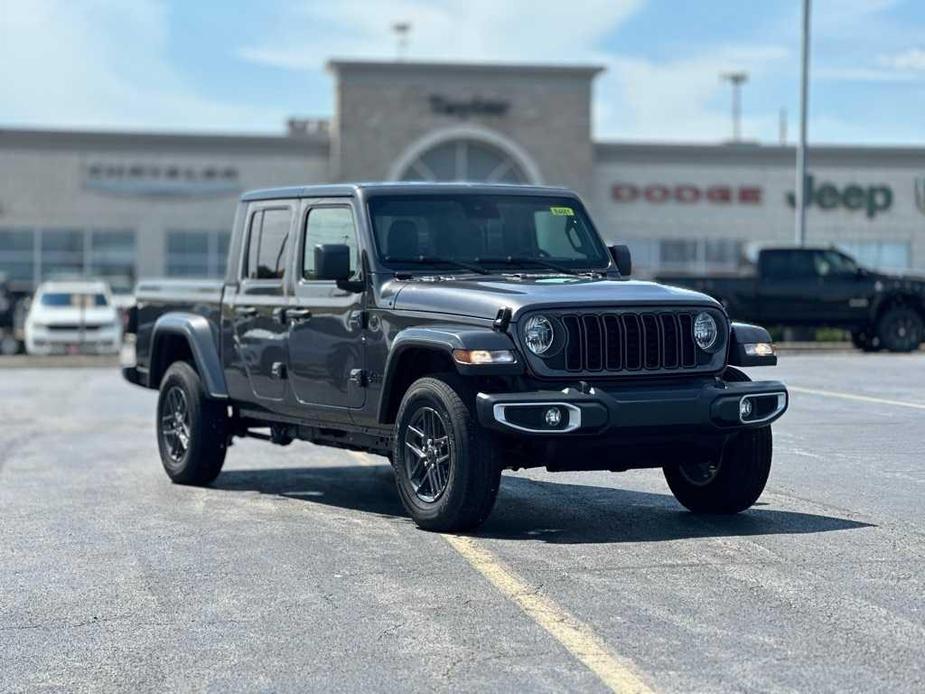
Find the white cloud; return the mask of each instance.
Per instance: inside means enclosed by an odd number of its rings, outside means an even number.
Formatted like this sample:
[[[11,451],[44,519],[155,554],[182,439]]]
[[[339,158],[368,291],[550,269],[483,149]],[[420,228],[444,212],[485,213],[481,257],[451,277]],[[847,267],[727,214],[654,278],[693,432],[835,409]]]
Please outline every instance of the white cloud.
[[[247,105],[219,103],[200,96],[167,61],[167,9],[161,0],[135,0],[126,3],[115,0],[30,0],[26,2],[3,2],[0,17],[0,81],[5,93],[0,109],[0,122],[32,126],[104,128],[108,127],[169,130],[184,129],[242,130],[242,125],[259,120],[267,122],[268,114]],[[282,125],[279,114],[272,116]]]
[[[914,72],[925,72],[925,49],[921,48],[911,48],[900,52],[889,55],[880,56],[878,61],[880,65],[894,70]]]
[[[397,21],[411,22],[408,57],[417,60],[514,61],[574,62],[587,60],[594,56],[597,44],[642,5],[642,0],[584,0],[579,8],[561,0],[396,0],[386,3],[363,0],[342,0],[331,3],[298,2],[280,18],[270,35],[240,50],[242,58],[265,65],[294,69],[316,69],[332,56],[387,59],[395,58],[395,40],[390,28]]]
[[[598,86],[599,99],[596,105],[597,136],[605,138],[669,139],[686,141],[729,139],[731,132],[729,102],[730,86],[719,78],[721,74],[733,70],[746,70],[751,82],[760,82],[776,64],[789,56],[786,49],[776,45],[760,46],[720,46],[691,58],[658,63],[640,58],[618,57],[610,61],[608,70]],[[747,139],[773,136],[777,126],[777,113],[759,117],[744,115],[743,120],[743,136]],[[748,83],[743,89],[744,114],[748,113]],[[716,105],[718,97],[723,99],[720,108]]]

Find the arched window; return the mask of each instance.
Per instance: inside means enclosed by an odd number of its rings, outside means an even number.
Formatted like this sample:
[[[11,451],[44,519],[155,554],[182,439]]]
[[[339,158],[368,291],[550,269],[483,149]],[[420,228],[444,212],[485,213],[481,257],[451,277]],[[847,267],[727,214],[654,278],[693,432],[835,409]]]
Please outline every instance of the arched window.
[[[400,175],[400,181],[460,181],[506,183],[527,183],[531,181],[518,162],[505,152],[488,144],[470,139],[456,139],[441,143],[423,152],[411,161]]]

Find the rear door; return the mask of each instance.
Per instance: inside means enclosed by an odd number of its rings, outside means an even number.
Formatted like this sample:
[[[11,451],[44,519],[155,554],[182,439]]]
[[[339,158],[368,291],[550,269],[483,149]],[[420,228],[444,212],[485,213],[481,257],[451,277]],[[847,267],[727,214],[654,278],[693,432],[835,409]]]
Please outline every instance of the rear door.
[[[305,201],[295,266],[299,274],[294,283],[294,293],[288,311],[288,358],[290,383],[296,407],[306,405],[345,409],[362,407],[365,402],[364,368],[365,364],[365,332],[364,323],[365,293],[356,293],[339,289],[334,282],[316,279],[314,272],[314,247],[320,244],[342,243],[349,245],[353,280],[362,279],[357,229],[358,215],[350,199],[319,199]]]
[[[761,322],[788,324],[798,324],[818,320],[814,307],[820,288],[820,279],[813,261],[813,253],[807,250],[789,249],[776,249],[763,252],[760,259],[759,278],[757,283],[758,305]]]
[[[282,403],[286,392],[287,329],[281,317],[286,300],[285,277],[291,250],[296,208],[295,201],[276,200],[256,203],[249,206],[239,272],[240,281],[236,287],[230,286],[226,291],[224,311],[232,324],[235,358],[231,362],[241,365],[246,374],[253,398],[271,409],[280,409],[275,403]]]

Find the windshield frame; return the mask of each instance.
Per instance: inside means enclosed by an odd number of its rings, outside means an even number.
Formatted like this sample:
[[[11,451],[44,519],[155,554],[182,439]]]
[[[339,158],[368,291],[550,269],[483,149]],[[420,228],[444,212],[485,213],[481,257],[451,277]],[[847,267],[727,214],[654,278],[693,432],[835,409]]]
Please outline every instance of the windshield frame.
[[[385,271],[406,274],[476,274],[436,259],[431,265],[389,260],[381,247],[373,208],[375,204],[385,199],[398,201],[454,199],[462,197],[485,198],[519,198],[552,206],[570,206],[587,228],[591,243],[600,255],[599,261],[574,259],[550,258],[551,261],[563,266],[574,274],[593,273],[605,273],[614,268],[613,261],[608,247],[580,199],[576,195],[557,191],[542,192],[498,191],[476,190],[471,191],[411,192],[385,192],[367,196],[363,202],[366,212],[376,263]],[[505,264],[490,262],[482,266],[491,274],[563,274],[550,268],[544,268],[532,262]],[[477,259],[467,258],[460,259],[471,264],[482,265]],[[448,262],[456,259],[447,257]]]

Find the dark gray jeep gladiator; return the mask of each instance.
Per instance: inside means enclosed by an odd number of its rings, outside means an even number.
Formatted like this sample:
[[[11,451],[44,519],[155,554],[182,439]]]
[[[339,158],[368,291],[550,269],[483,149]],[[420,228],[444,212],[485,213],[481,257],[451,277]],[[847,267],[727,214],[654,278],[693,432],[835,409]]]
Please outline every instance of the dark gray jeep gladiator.
[[[567,189],[473,184],[372,184],[301,187],[248,192],[239,203],[224,282],[148,282],[140,284],[130,330],[136,333],[137,364],[123,370],[130,382],[160,391],[156,419],[160,458],[169,477],[180,484],[209,485],[218,475],[234,437],[258,437],[284,446],[296,439],[387,456],[392,463],[401,501],[422,528],[450,531],[475,528],[486,519],[495,501],[502,470],[545,466],[550,471],[662,468],[675,498],[693,512],[734,513],[751,507],[764,489],[772,459],[771,424],[787,410],[788,392],[780,381],[752,381],[738,368],[777,364],[768,333],[760,327],[730,322],[721,305],[703,294],[629,279],[631,262],[626,246],[606,248],[579,198]]]

